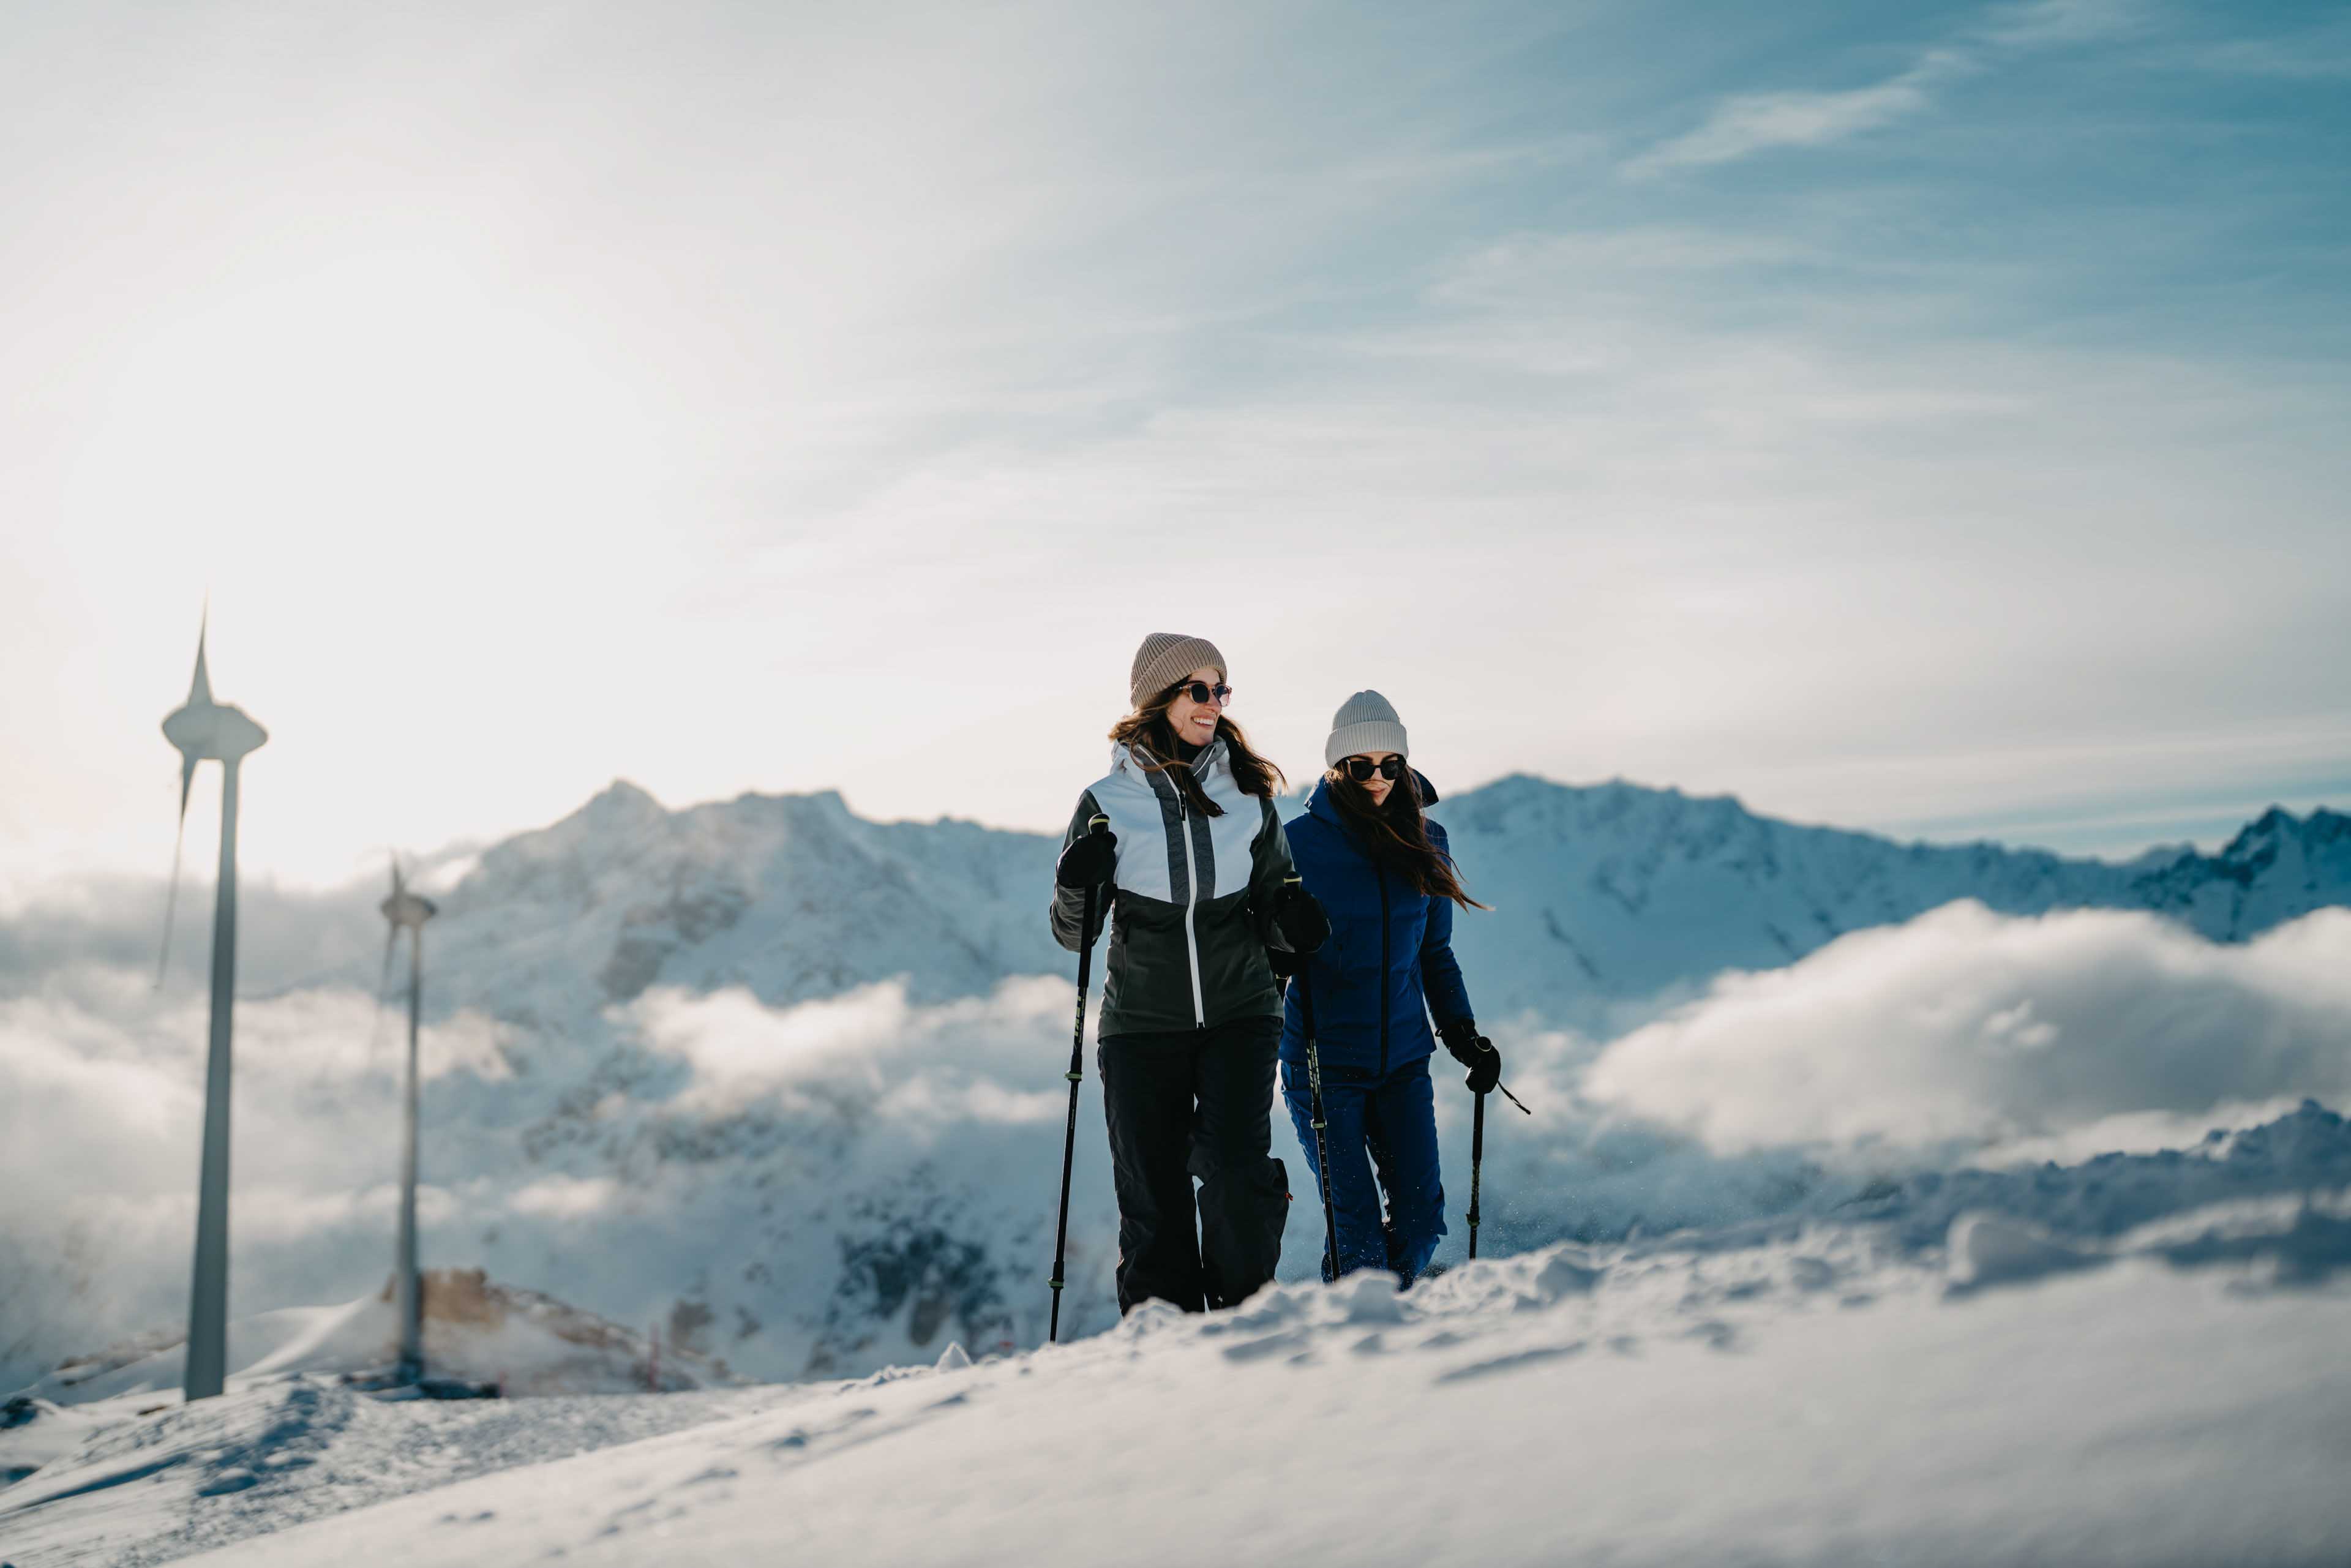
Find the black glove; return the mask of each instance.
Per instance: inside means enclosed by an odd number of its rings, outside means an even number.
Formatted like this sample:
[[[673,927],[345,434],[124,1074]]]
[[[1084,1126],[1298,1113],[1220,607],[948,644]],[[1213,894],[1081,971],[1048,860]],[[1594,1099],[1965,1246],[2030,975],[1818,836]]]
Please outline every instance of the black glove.
[[[1331,935],[1329,917],[1319,901],[1298,883],[1285,883],[1276,901],[1274,919],[1278,930],[1294,954],[1310,955],[1319,950]]]
[[[1268,947],[1267,954],[1269,964],[1276,979],[1290,979],[1306,968],[1307,956],[1275,948]]]
[[[1500,1081],[1500,1058],[1492,1042],[1478,1033],[1474,1020],[1464,1019],[1440,1025],[1440,1034],[1448,1051],[1468,1070],[1464,1083],[1473,1093],[1483,1094],[1492,1091]]]
[[[1062,886],[1076,889],[1095,887],[1112,881],[1116,868],[1116,836],[1106,830],[1080,836],[1070,843],[1060,855],[1055,871],[1056,882]]]

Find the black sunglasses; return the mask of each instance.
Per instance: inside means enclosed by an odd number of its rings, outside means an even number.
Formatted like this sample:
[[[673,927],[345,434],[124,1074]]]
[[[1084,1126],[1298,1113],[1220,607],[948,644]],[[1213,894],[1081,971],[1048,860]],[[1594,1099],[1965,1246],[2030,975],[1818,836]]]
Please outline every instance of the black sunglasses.
[[[1213,686],[1198,680],[1177,685],[1175,694],[1188,696],[1195,704],[1205,705],[1213,700],[1221,706],[1228,703],[1233,690],[1228,685],[1219,684]]]
[[[1406,766],[1402,757],[1391,755],[1377,763],[1364,756],[1352,756],[1343,759],[1343,764],[1348,778],[1358,783],[1366,782],[1376,773],[1383,779],[1392,781],[1401,778]]]

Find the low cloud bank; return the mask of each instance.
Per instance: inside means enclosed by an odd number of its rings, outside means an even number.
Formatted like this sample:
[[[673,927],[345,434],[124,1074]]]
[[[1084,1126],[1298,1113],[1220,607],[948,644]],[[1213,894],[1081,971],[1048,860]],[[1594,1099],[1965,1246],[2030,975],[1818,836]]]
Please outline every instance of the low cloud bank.
[[[685,1066],[690,1077],[671,1103],[674,1110],[716,1113],[763,1103],[796,1113],[862,1099],[880,1116],[937,1127],[963,1119],[1024,1122],[1060,1119],[1067,1100],[1061,1072],[1043,1073],[1056,1040],[1066,1052],[1072,988],[1059,977],[1033,977],[1002,981],[989,995],[935,1005],[911,1004],[902,983],[866,986],[831,998],[771,1009],[742,987],[709,993],[659,988],[620,1013],[627,1028],[653,1051]]]
[[[425,1027],[422,1218],[428,1263],[475,1267],[628,1322],[708,1322],[709,1349],[768,1377],[883,1364],[912,1352],[883,1330],[910,1318],[971,1342],[1025,1335],[1042,1305],[1060,1161],[1071,987],[1034,977],[944,1006],[914,1005],[894,982],[797,1007],[768,1008],[746,991],[655,990],[578,1032],[539,1031],[465,1013]],[[185,1313],[205,1031],[204,1001],[94,968],[44,994],[0,999],[0,1390],[134,1333],[175,1330]],[[392,1258],[403,1019],[339,987],[244,1001],[237,1009],[232,1228],[232,1312],[347,1300],[381,1286]],[[1065,1327],[1115,1319],[1106,1285],[1115,1233],[1090,1062],[1071,1249],[1088,1266],[1065,1308]]]
[[[0,1000],[0,1384],[11,1385],[67,1354],[92,1352],[126,1334],[177,1326],[184,1315],[193,1230],[208,1008],[202,998],[152,991],[145,978],[93,969],[47,993]],[[405,1050],[397,1019],[380,1019],[373,1000],[349,989],[325,988],[238,1005],[232,1152],[233,1311],[348,1299],[381,1284],[389,1272],[399,1143],[397,1070]],[[511,1075],[505,1054],[513,1031],[469,1012],[425,1033],[421,1052],[428,1126],[440,1120],[444,1134],[426,1145],[446,1172],[463,1159],[448,1132],[478,1139],[478,1123],[452,1113],[457,1105],[496,1100]],[[433,1187],[421,1199],[427,1224],[448,1210],[448,1193]]]
[[[1998,1145],[2072,1150],[2079,1130],[2126,1118],[2172,1128],[2208,1115],[2238,1125],[2255,1109],[2310,1097],[2338,1105],[2351,1092],[2351,911],[2323,910],[2242,946],[2215,945],[2155,915],[2094,910],[2013,919],[1962,901],[1899,925],[1851,934],[1784,970],[1722,976],[1705,997],[1608,1046],[1584,1077],[1582,1089],[1596,1103],[1693,1134],[1718,1155],[1786,1147],[1926,1151]]]
[[[1072,987],[1050,977],[1008,980],[986,996],[925,1006],[891,982],[797,1006],[768,1007],[746,991],[653,990],[577,1028],[526,1028],[465,1014],[425,1031],[423,1252],[434,1266],[474,1267],[629,1324],[660,1323],[757,1376],[846,1374],[935,1354],[948,1336],[978,1350],[1042,1339],[1064,1113]],[[1565,1239],[1596,1241],[1809,1213],[1842,1218],[1876,1177],[1993,1158],[2054,1157],[2199,1142],[2206,1126],[2254,1124],[2303,1097],[2351,1101],[2351,912],[2325,911],[2243,947],[2216,946],[2148,916],[2097,912],[2013,921],[1965,904],[1834,944],[1784,972],[1724,977],[1705,997],[1611,1044],[1540,1026],[1496,1027],[1510,1083],[1537,1113],[1489,1108],[1480,1251],[1494,1255]],[[0,1001],[0,1388],[136,1332],[176,1328],[185,1312],[204,1014],[202,999],[90,972],[76,985]],[[358,990],[321,988],[239,1006],[232,1311],[343,1301],[381,1287],[391,1265],[401,1030]],[[1091,1050],[1077,1144],[1065,1334],[1114,1322],[1115,1212]],[[1462,1254],[1471,1102],[1442,1054],[1433,1062],[1452,1260]],[[1313,1185],[1286,1115],[1273,1134],[1294,1195],[1281,1277],[1311,1277],[1322,1240]]]

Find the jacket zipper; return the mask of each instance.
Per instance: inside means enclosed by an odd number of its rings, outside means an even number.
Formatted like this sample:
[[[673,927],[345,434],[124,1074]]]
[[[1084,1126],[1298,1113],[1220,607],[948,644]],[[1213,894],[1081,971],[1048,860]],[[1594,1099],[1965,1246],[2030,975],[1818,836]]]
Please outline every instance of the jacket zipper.
[[[1374,862],[1375,880],[1379,890],[1382,919],[1382,957],[1380,988],[1380,1073],[1384,1078],[1388,1070],[1390,996],[1391,937],[1389,898],[1384,873],[1378,862]]]
[[[1205,1030],[1206,1025],[1195,930],[1194,911],[1197,899],[1197,876],[1188,824],[1188,805],[1179,786],[1177,793],[1179,814],[1179,835],[1182,839],[1187,873],[1187,885],[1184,921],[1192,996],[1195,1007],[1196,1029]]]

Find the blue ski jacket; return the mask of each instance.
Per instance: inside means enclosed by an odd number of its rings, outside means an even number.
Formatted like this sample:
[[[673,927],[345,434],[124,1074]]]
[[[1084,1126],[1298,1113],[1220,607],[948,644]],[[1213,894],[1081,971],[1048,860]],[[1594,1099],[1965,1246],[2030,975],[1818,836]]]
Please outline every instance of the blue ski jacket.
[[[1432,1054],[1437,1044],[1428,1015],[1446,1022],[1473,1019],[1472,1007],[1450,945],[1455,908],[1450,901],[1418,893],[1399,875],[1376,864],[1344,824],[1324,779],[1311,797],[1306,812],[1285,825],[1290,852],[1304,888],[1321,901],[1330,919],[1332,934],[1300,976],[1311,988],[1322,1064],[1383,1074]],[[1294,981],[1288,990],[1280,1054],[1285,1061],[1301,1064],[1306,1057],[1302,988]],[[1450,855],[1442,825],[1428,820],[1426,832],[1439,853]],[[1423,800],[1433,803],[1436,791],[1420,779]]]

